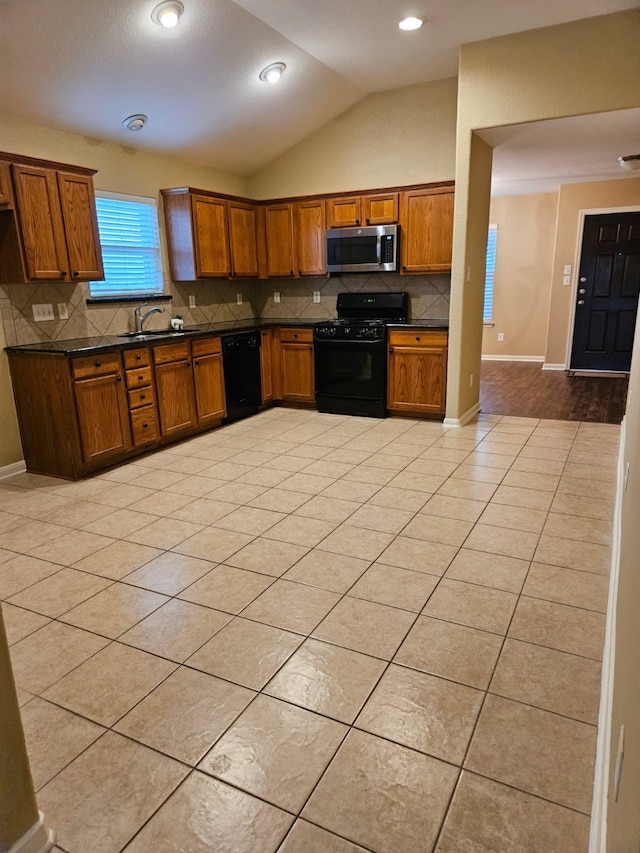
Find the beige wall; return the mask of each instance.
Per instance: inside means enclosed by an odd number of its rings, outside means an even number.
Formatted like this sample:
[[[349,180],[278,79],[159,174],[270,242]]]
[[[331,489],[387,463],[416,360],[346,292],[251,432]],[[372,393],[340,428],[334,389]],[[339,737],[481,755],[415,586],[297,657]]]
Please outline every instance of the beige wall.
[[[638,521],[638,508],[640,504],[640,335],[636,333],[628,393],[627,410],[625,420],[625,448],[622,465],[629,465],[629,475],[626,490],[622,492],[619,586],[616,613],[615,662],[612,715],[607,844],[608,853],[636,853],[640,846],[640,680],[638,673],[640,642],[640,622],[638,618],[638,604],[640,598],[640,528]],[[613,799],[613,779],[621,724],[625,726],[625,748],[618,802]]]
[[[493,326],[484,327],[482,354],[504,357],[520,357],[533,356],[545,358],[552,267],[554,248],[558,193],[545,193],[492,199],[489,217],[491,223],[497,224],[496,265],[494,283]],[[498,342],[498,333],[504,333],[504,342]]]
[[[7,357],[3,350],[6,344],[3,326],[0,322],[0,468],[22,460],[22,453],[8,364]]]
[[[566,264],[571,264],[574,271],[573,283],[577,271],[575,267],[580,253],[581,234],[579,233],[580,211],[614,209],[634,206],[640,210],[640,178],[626,178],[618,180],[564,185],[560,188],[558,208],[558,224],[551,276],[551,291],[546,358],[546,364],[566,364],[573,317],[573,301],[574,287],[563,286],[563,269]]]
[[[456,200],[451,300],[452,308],[450,336],[447,416],[457,420],[477,405],[479,398],[477,383],[470,385],[470,376],[479,370],[482,344],[481,325],[482,302],[478,297],[478,278],[484,262],[478,251],[479,224],[488,218],[489,198],[477,198],[469,205],[469,188],[484,183],[486,163],[472,161],[472,134],[474,130],[566,116],[604,112],[640,106],[640,50],[640,10],[634,10],[516,34],[461,46],[459,67],[456,178]],[[470,281],[466,282],[470,267]]]
[[[455,169],[455,137],[457,80],[453,78],[370,95],[307,138],[253,176],[250,182],[251,196],[257,198],[270,198],[452,180]]]

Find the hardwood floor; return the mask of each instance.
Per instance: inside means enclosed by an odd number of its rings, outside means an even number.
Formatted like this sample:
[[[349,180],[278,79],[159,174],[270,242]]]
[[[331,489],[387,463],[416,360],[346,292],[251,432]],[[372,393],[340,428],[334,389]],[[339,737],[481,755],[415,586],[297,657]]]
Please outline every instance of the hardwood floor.
[[[569,376],[563,371],[542,371],[541,363],[490,361],[482,361],[480,392],[481,411],[485,413],[563,420],[620,424],[625,410],[628,378]]]

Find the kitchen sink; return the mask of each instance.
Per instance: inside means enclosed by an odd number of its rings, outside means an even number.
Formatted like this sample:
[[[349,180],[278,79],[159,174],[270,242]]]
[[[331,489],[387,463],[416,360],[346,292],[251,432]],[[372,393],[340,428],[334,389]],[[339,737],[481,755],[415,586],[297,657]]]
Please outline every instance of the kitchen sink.
[[[117,337],[128,338],[136,340],[141,340],[150,339],[156,337],[179,337],[191,332],[199,332],[200,329],[190,328],[187,330],[175,330],[171,329],[151,330],[142,331],[142,332],[131,331],[117,335]]]

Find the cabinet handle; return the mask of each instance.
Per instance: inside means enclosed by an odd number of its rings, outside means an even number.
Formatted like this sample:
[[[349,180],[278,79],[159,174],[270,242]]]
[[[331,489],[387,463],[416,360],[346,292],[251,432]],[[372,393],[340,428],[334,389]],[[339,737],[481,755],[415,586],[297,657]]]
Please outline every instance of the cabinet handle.
[[[295,334],[294,332],[293,337],[297,339],[298,336],[296,332]]]
[[[139,354],[136,355],[136,360],[141,360],[142,356]]]
[[[145,424],[142,424],[143,429],[147,429],[149,425],[148,423],[143,423]]]
[[[66,277],[67,275],[67,271],[61,271],[61,275],[62,277]]]
[[[146,399],[146,395],[144,394],[141,395],[141,400],[145,400]]]
[[[122,377],[120,376],[118,376],[117,379],[118,382],[122,382]]]
[[[356,225],[360,225],[360,219],[356,219]]]
[[[293,276],[293,270],[291,269],[289,274],[292,276]]]
[[[78,272],[80,271],[74,271],[73,274],[74,277],[78,277],[80,273]]]
[[[402,268],[404,270],[408,269],[407,268],[406,265],[403,265]]]
[[[191,362],[187,361],[186,364],[186,366],[190,366],[191,364]]]
[[[366,218],[366,224],[369,225],[370,223],[370,219],[368,218]]]
[[[94,363],[95,368],[96,367],[101,367],[102,365],[102,363],[98,361]]]
[[[197,360],[193,363],[197,366],[201,365],[200,364],[200,360]]]
[[[418,336],[416,336],[415,340],[419,342],[422,339]]]
[[[142,381],[144,378],[143,374],[138,376],[138,381]]]

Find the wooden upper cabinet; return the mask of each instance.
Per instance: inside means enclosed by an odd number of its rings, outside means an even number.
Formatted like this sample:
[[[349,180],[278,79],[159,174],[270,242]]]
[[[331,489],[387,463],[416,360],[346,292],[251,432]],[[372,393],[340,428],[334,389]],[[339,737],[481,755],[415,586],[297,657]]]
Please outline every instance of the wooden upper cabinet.
[[[11,187],[10,163],[0,161],[0,209],[5,209],[13,207],[13,195]]]
[[[31,167],[14,164],[13,168],[24,257],[28,280],[68,280],[69,264],[56,173],[50,169]]]
[[[258,262],[256,228],[256,209],[254,205],[235,201],[228,201],[228,215],[231,267],[232,275],[237,276],[258,277]]]
[[[340,227],[356,227],[362,225],[371,225],[392,224],[398,222],[399,205],[397,192],[393,193],[380,193],[355,196],[330,198],[326,200],[327,227],[331,228]]]
[[[400,221],[402,229],[401,250],[401,269],[403,273],[436,272],[450,271],[451,267],[453,225],[454,187],[435,187],[433,188],[403,192],[401,196],[400,213]]]
[[[267,205],[265,209],[265,219],[267,250],[267,271],[269,276],[278,277],[288,277],[294,275],[294,248],[293,225],[293,206],[290,202],[281,204]]]
[[[229,276],[231,272],[227,220],[227,200],[193,194],[191,198],[191,209],[193,225],[193,249],[195,253],[195,278],[204,277],[222,277]]]
[[[328,198],[326,201],[326,215],[328,228],[359,226],[362,223],[362,207],[360,195],[352,197],[342,197]]]
[[[64,172],[57,172],[57,179],[70,268],[68,277],[72,280],[100,280],[104,278],[104,273],[99,239],[93,182],[91,177]]]
[[[312,275],[325,275],[326,269],[325,232],[326,228],[325,215],[325,207],[323,199],[304,202],[299,202],[294,205],[294,218],[296,238],[297,260],[297,270],[299,276]]]

